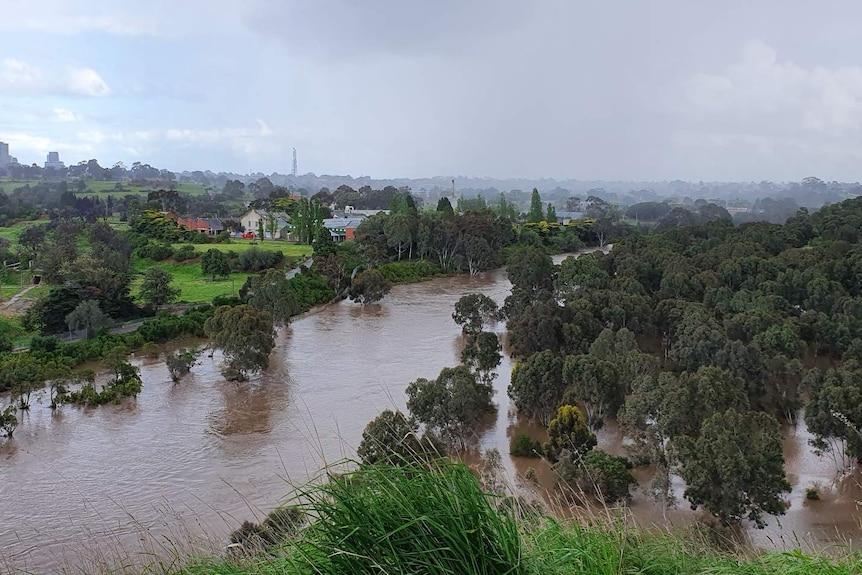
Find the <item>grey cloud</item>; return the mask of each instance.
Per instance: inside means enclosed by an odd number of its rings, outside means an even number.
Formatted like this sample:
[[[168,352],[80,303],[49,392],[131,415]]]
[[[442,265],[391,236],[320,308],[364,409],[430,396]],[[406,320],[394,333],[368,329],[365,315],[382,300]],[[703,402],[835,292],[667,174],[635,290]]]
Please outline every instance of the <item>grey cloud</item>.
[[[858,179],[862,117],[862,57],[856,48],[862,5],[846,0],[821,5],[801,0],[694,2],[690,0],[575,2],[568,0],[521,1],[279,0],[153,0],[154,4],[81,2],[76,9],[88,21],[129,21],[170,38],[111,36],[108,40],[126,49],[99,55],[114,64],[103,68],[85,58],[79,61],[103,73],[112,90],[111,124],[164,131],[178,126],[205,135],[260,119],[272,130],[255,156],[227,147],[215,155],[197,138],[177,139],[156,150],[165,160],[189,162],[200,168],[273,171],[289,169],[290,148],[299,148],[301,170],[389,176],[448,175],[539,176],[621,179],[795,179],[814,174],[826,179]],[[122,95],[135,98],[126,108],[119,108]],[[34,0],[37,4],[58,5],[59,0]]]
[[[277,0],[253,0],[247,3],[243,21],[252,30],[284,44],[293,52],[317,60],[351,60],[380,55],[404,56],[414,54],[457,55],[467,46],[475,44],[490,36],[502,35],[518,23],[513,18],[525,3],[506,0],[491,2],[468,2],[456,0],[441,0],[434,2],[423,2],[396,0],[370,0],[366,2],[355,2],[351,0],[295,0],[288,2]]]

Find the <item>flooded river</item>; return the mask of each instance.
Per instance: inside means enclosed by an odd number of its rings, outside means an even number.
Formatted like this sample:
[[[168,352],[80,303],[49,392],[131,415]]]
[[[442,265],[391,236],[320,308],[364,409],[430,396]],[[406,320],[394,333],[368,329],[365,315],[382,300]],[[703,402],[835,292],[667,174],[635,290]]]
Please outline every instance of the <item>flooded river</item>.
[[[268,372],[254,381],[239,385],[225,382],[218,373],[219,356],[207,358],[181,383],[174,386],[162,361],[142,359],[143,393],[127,405],[82,409],[67,405],[53,414],[44,398],[22,417],[13,440],[0,441],[0,555],[8,563],[37,572],[51,571],[64,562],[80,562],[81,555],[110,554],[116,548],[158,547],[166,536],[173,540],[202,534],[222,543],[231,529],[273,507],[294,485],[314,476],[325,463],[354,456],[364,426],[385,408],[404,408],[406,384],[418,377],[435,377],[442,367],[458,364],[461,332],[451,318],[454,303],[464,293],[481,292],[501,302],[510,288],[504,272],[496,271],[477,278],[455,277],[396,287],[380,305],[364,309],[347,301],[307,314],[279,333]],[[755,544],[768,547],[796,546],[799,541],[822,550],[828,543],[853,541],[860,536],[858,507],[862,494],[854,478],[835,486],[832,482],[835,467],[829,458],[816,458],[806,444],[808,436],[803,424],[787,433],[788,474],[794,485],[787,516],[771,520],[769,529],[750,533]],[[537,432],[511,414],[506,392],[512,363],[505,357],[496,382],[497,421],[478,438],[482,448],[498,448],[509,473],[533,466],[549,483],[548,474],[535,460],[514,461],[508,455],[509,438],[519,431]],[[638,493],[630,508],[643,523],[663,522],[662,511]],[[619,452],[620,436],[611,426],[600,435],[599,447]],[[685,524],[694,517],[683,500],[679,509],[667,514],[673,525]],[[805,488],[820,483],[822,500],[805,504]]]

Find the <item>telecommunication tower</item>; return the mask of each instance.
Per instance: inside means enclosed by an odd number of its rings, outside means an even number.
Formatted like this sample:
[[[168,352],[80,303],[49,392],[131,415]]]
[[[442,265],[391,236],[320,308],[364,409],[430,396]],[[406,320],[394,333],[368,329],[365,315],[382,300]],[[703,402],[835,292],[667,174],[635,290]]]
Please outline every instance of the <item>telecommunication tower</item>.
[[[294,178],[297,176],[297,153],[296,148],[293,148],[293,157],[292,170],[292,174]]]

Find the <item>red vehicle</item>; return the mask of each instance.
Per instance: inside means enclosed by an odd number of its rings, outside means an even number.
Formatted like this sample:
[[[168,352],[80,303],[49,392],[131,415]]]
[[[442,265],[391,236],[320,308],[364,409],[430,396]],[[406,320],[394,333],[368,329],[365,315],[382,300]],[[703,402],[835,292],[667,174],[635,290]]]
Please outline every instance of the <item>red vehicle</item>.
[[[252,232],[244,232],[241,237],[244,239],[253,239],[255,238],[255,234]]]

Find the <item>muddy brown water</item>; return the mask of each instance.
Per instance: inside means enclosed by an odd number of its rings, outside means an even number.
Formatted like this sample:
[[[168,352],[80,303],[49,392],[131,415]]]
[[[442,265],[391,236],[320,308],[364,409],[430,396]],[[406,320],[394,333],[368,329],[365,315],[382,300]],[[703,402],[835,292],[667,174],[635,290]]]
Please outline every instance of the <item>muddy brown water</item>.
[[[511,287],[501,270],[478,277],[453,277],[394,288],[381,305],[364,308],[345,301],[304,316],[279,333],[269,370],[255,381],[237,385],[223,381],[218,372],[219,356],[207,358],[181,383],[174,386],[162,361],[138,358],[144,382],[142,395],[125,405],[83,409],[67,405],[53,414],[43,396],[21,418],[13,440],[0,441],[0,571],[4,563],[35,572],[48,572],[92,554],[112,555],[119,547],[133,554],[147,542],[170,547],[177,538],[198,535],[221,542],[243,520],[259,517],[279,502],[292,487],[314,477],[325,463],[354,456],[364,426],[384,408],[405,408],[405,385],[418,377],[434,377],[443,367],[457,364],[461,342],[459,330],[450,317],[455,302],[464,293],[481,292],[501,302]],[[821,549],[836,543],[851,543],[861,536],[859,508],[862,492],[855,476],[834,484],[835,466],[829,457],[816,457],[807,445],[808,434],[803,424],[787,430],[785,446],[788,474],[793,486],[787,516],[770,519],[767,530],[748,530],[753,545],[771,548],[802,546]],[[541,438],[543,431],[513,414],[506,394],[512,362],[505,356],[496,383],[497,419],[475,439],[482,449],[497,448],[503,455],[503,465],[512,476],[534,466],[541,486],[553,486],[552,473],[538,461],[509,457],[509,439],[522,431]],[[682,485],[677,482],[681,505],[666,514],[639,491],[629,508],[641,524],[686,525],[696,517],[681,498]],[[622,454],[620,432],[611,424],[599,435],[599,447]],[[821,485],[821,501],[805,502],[805,487]]]

